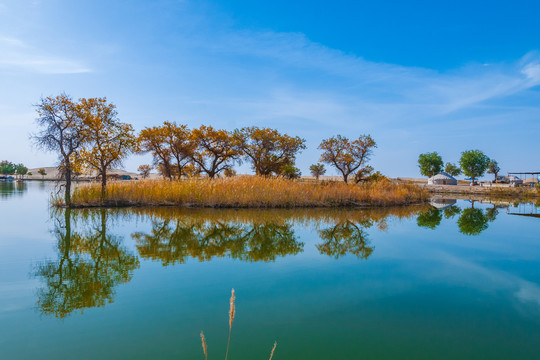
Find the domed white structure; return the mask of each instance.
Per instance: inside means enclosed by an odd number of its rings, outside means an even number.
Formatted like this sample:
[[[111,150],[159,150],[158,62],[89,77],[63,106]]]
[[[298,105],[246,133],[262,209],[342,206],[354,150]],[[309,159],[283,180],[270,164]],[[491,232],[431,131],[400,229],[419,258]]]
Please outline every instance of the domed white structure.
[[[457,185],[457,180],[446,172],[442,172],[428,179],[428,185]]]

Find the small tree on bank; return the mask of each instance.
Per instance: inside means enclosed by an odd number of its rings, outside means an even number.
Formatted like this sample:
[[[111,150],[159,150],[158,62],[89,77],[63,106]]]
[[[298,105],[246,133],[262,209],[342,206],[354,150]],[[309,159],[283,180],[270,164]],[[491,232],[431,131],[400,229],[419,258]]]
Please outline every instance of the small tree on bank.
[[[487,169],[487,173],[495,175],[494,176],[494,181],[496,181],[499,173],[501,169],[500,168],[496,160],[490,159],[488,163]]]
[[[444,171],[450,175],[455,177],[461,174],[461,170],[460,167],[454,164],[447,162],[445,166],[445,170]]]
[[[17,175],[18,175],[22,178],[24,178],[24,174],[25,176],[28,172],[28,168],[26,167],[21,163],[15,166]]]
[[[424,153],[419,155],[418,161],[421,174],[429,178],[441,172],[443,166],[443,162],[441,157],[436,151],[431,153]]]
[[[348,177],[356,172],[365,172],[366,168],[366,164],[370,158],[373,150],[377,145],[370,135],[362,135],[357,139],[352,141],[345,137],[338,135],[328,139],[324,139],[321,143],[318,148],[322,150],[320,161],[332,165],[341,172],[344,182],[348,184]]]
[[[473,184],[475,179],[483,176],[488,166],[490,160],[482,151],[478,150],[463,151],[459,162],[462,170],[465,175],[471,178]]]
[[[238,174],[237,173],[234,169],[230,168],[228,168],[224,170],[224,173],[225,177],[229,178],[234,177]]]
[[[42,177],[42,181],[43,180],[45,175],[47,175],[47,173],[44,168],[40,168],[38,171],[38,175],[39,173]]]
[[[151,171],[154,168],[150,165],[145,164],[141,165],[140,165],[137,170],[144,180],[145,179],[149,176],[149,175]]]
[[[289,179],[296,179],[300,178],[301,174],[300,170],[294,166],[292,165],[285,165],[281,171],[281,175],[286,178]]]
[[[42,98],[39,104],[35,105],[38,116],[36,121],[40,131],[32,136],[32,140],[37,147],[47,151],[56,152],[59,157],[59,163],[58,167],[61,177],[65,182],[65,190],[64,199],[67,206],[71,205],[71,184],[74,167],[73,162],[82,146],[85,141],[85,136],[82,127],[82,119],[73,102],[70,96],[62,94],[55,97]]]
[[[84,147],[80,153],[80,161],[85,166],[96,171],[101,178],[101,183],[102,187],[101,191],[102,199],[105,195],[107,180],[107,172],[114,166],[122,165],[122,160],[136,150],[136,139],[133,128],[130,124],[123,123],[118,120],[116,108],[114,104],[107,102],[106,98],[92,98],[90,99],[81,99],[78,110],[83,120],[83,127],[86,140]]]
[[[310,166],[310,171],[311,175],[315,177],[318,182],[320,176],[324,175],[326,173],[326,169],[325,169],[323,164],[318,163]]]

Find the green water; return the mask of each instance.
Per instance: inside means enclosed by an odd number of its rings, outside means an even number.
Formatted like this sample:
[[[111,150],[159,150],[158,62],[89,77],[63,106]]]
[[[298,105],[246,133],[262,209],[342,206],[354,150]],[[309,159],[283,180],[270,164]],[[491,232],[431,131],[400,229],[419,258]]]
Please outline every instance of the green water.
[[[523,215],[540,214],[540,208],[533,204],[489,204],[462,200],[438,202],[431,206],[370,210],[237,210],[153,209],[73,211],[53,211],[47,205],[52,183],[0,183],[0,359],[203,359],[199,333],[204,330],[210,359],[224,358],[227,343],[230,288],[236,290],[236,310],[228,359],[268,359],[274,340],[278,343],[274,359],[529,359],[540,358],[540,219]]]

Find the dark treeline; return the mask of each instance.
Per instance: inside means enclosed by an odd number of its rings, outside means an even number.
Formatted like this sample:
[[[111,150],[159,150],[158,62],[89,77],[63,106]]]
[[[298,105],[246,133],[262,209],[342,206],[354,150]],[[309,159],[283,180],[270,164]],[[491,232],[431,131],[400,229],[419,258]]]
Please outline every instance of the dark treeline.
[[[290,136],[272,128],[246,127],[230,131],[205,125],[192,129],[184,125],[166,121],[162,125],[145,128],[137,135],[132,126],[119,120],[115,105],[102,98],[79,99],[75,101],[65,93],[54,97],[43,98],[36,106],[39,132],[33,135],[34,142],[38,147],[58,154],[61,178],[65,181],[65,204],[70,205],[71,178],[78,173],[91,170],[96,172],[101,179],[103,197],[106,191],[107,173],[113,166],[119,166],[126,157],[134,153],[151,153],[154,163],[139,166],[139,171],[144,178],[155,168],[164,178],[172,180],[204,175],[212,179],[220,175],[232,176],[236,174],[232,168],[235,163],[248,162],[257,176],[277,176],[293,179],[300,176],[301,172],[295,165],[297,155],[306,148],[306,140],[297,136]],[[343,136],[338,135],[323,140],[318,148],[322,151],[320,161],[336,168],[347,184],[352,177],[356,183],[372,174],[373,168],[367,164],[376,145],[375,141],[367,134],[351,140]],[[324,164],[311,165],[310,172],[317,178],[325,173]]]

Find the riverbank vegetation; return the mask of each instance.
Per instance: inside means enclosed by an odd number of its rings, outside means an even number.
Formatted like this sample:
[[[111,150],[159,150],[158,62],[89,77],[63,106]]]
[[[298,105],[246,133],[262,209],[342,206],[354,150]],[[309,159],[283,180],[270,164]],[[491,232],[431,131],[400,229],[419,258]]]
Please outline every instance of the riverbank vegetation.
[[[75,189],[71,197],[71,207],[86,207],[159,206],[208,207],[250,208],[334,207],[359,206],[386,206],[419,203],[426,201],[429,196],[427,190],[408,184],[395,184],[385,180],[349,185],[342,182],[312,182],[296,181],[282,178],[253,176],[233,176],[235,177],[217,179],[201,178],[184,179],[180,181],[156,180],[142,180],[134,182],[112,182],[108,185],[106,194],[102,196],[101,187],[96,184],[81,185]],[[60,196],[52,200],[55,206],[65,206],[66,204]]]
[[[265,177],[268,184],[274,181],[281,190],[292,189],[305,191],[290,183],[285,183],[274,178],[294,180],[300,178],[301,172],[295,165],[297,155],[306,148],[306,140],[297,136],[293,137],[270,128],[248,127],[233,130],[219,129],[204,125],[193,129],[167,121],[160,125],[146,128],[136,135],[131,124],[119,122],[115,105],[102,98],[79,99],[75,101],[65,93],[55,97],[42,98],[37,107],[39,132],[33,136],[34,143],[41,149],[58,153],[60,159],[58,167],[65,186],[63,204],[71,206],[71,181],[75,174],[90,171],[96,172],[101,181],[100,204],[116,202],[115,196],[107,192],[107,174],[112,166],[120,165],[125,158],[133,153],[151,153],[153,160],[152,165],[144,165],[138,168],[144,179],[154,167],[165,179],[182,181],[203,176],[209,180],[220,177],[221,173],[228,177],[234,176],[233,166],[244,161],[250,163],[255,175]],[[273,184],[271,195],[280,202],[252,199],[248,201],[229,198],[225,201],[215,201],[214,188],[223,188],[222,183],[216,184],[204,180],[201,184],[203,189],[210,192],[205,200],[177,197],[179,193],[192,186],[192,181],[179,184],[164,182],[156,186],[171,188],[175,203],[193,202],[199,206],[210,206],[215,203],[225,206],[258,204],[262,206],[295,206],[300,203],[312,206],[322,203],[342,204],[363,201],[387,203],[386,195],[365,195],[366,187],[347,189],[340,185],[330,192],[342,194],[337,197],[327,196],[328,188],[319,196],[300,194],[290,202],[291,194],[278,195]],[[355,140],[338,135],[322,140],[319,148],[322,152],[320,161],[336,168],[341,174],[346,185],[350,177],[357,183],[366,181],[374,169],[367,164],[377,143],[368,135],[361,135]],[[94,186],[76,191],[77,196],[93,204]],[[171,192],[167,191],[151,201],[160,204],[167,203]],[[310,170],[318,177],[325,172],[323,164],[315,164]],[[140,203],[141,196],[131,196],[120,201]],[[394,196],[400,197],[396,188],[389,197],[389,202],[394,203]],[[227,193],[243,191],[225,186]],[[139,191],[147,185],[137,184],[134,191]]]

